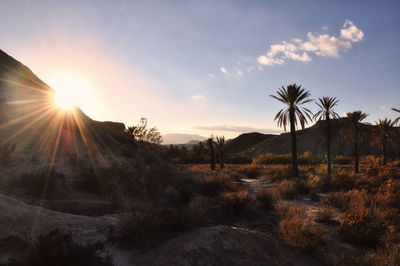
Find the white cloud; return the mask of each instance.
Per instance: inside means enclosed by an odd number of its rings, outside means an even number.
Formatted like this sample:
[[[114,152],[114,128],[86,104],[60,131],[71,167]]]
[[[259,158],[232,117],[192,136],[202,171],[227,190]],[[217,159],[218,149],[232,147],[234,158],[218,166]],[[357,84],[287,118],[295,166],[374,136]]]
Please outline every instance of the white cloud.
[[[324,26],[321,28],[325,31],[329,29],[329,27],[328,26]]]
[[[243,75],[243,72],[240,70],[238,70],[237,73],[240,77],[241,76]]]
[[[382,110],[386,109],[386,106],[380,106],[379,108]]]
[[[346,20],[342,29],[341,30],[341,37],[348,40],[352,42],[357,42],[363,39],[364,35],[363,31],[356,27],[352,21],[348,20]]]
[[[351,48],[353,42],[358,42],[362,40],[365,34],[349,20],[346,20],[340,32],[340,36],[338,37],[332,36],[328,34],[314,34],[310,32],[307,35],[307,39],[306,41],[296,38],[292,39],[292,42],[286,42],[284,41],[278,44],[270,45],[270,50],[264,55],[257,56],[257,60],[260,65],[281,65],[287,60],[306,62],[312,61],[309,53],[320,56],[331,57],[340,57],[340,52],[345,51]],[[322,29],[327,30],[326,25]]]
[[[222,73],[227,73],[227,69],[223,67],[220,68],[220,69]]]
[[[253,66],[249,66],[247,69],[247,72],[250,72],[255,69],[254,68]]]
[[[214,74],[210,73],[206,76],[208,76],[208,78],[214,78],[216,76]]]
[[[206,100],[207,98],[207,97],[201,94],[197,94],[199,95],[195,95],[191,96],[191,99],[196,100]]]

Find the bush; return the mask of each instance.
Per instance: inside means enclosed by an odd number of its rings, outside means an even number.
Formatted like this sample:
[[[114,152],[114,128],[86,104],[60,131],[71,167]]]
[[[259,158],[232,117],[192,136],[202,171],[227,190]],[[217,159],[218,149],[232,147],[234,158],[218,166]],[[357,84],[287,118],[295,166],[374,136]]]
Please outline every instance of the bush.
[[[233,184],[230,176],[224,172],[220,171],[219,171],[215,173],[211,173],[211,174],[204,177],[201,182],[201,188],[202,194],[211,196],[215,196],[224,191],[229,190],[227,191],[233,190]]]
[[[376,250],[369,253],[369,263],[374,266],[387,265],[400,265],[400,233],[393,231],[395,230],[389,230],[381,240],[380,244]]]
[[[274,209],[274,206],[276,202],[279,197],[279,193],[276,189],[268,188],[262,188],[257,194],[257,199],[261,207],[266,210],[270,210]]]
[[[280,154],[266,153],[268,154],[261,155],[253,159],[253,163],[256,164],[290,164],[292,163],[292,159],[291,154]],[[298,163],[301,165],[318,164],[322,163],[322,158],[316,155],[312,155],[309,151],[299,155],[298,158]]]
[[[225,211],[232,214],[237,215],[241,214],[250,200],[250,196],[249,196],[247,191],[241,190],[243,191],[231,192],[226,192],[221,195],[222,205]]]
[[[339,230],[340,235],[342,239],[351,243],[361,245],[372,247],[376,246],[385,229],[386,216],[389,214],[378,208],[377,206],[370,201],[368,194],[364,191],[353,190],[349,192],[350,200],[349,198],[348,208],[343,215]]]
[[[26,255],[22,259],[12,260],[6,265],[11,266],[41,266],[45,265],[60,266],[80,265],[95,266],[112,266],[113,264],[111,255],[107,254],[105,257],[100,254],[104,252],[104,245],[99,242],[92,244],[81,245],[73,241],[71,234],[63,233],[56,229],[56,230],[51,231],[46,235],[41,235],[33,247],[27,249]]]
[[[324,199],[322,200],[322,204],[340,209],[342,211],[344,211],[348,209],[350,200],[350,196],[348,193],[342,192],[334,192],[326,195]]]
[[[297,196],[299,192],[298,190],[299,186],[296,180],[283,180],[283,181],[279,183],[277,188],[279,192],[281,197],[284,199],[290,200],[294,200]]]
[[[238,170],[238,171],[246,177],[251,178],[258,178],[262,173],[262,169],[260,166],[253,164],[249,165],[247,165]]]
[[[281,215],[282,219],[279,224],[279,231],[281,236],[284,241],[290,245],[304,250],[313,252],[319,249],[325,242],[322,237],[326,232],[326,231],[312,224],[305,218],[306,216],[304,208],[300,208],[295,205],[285,205],[287,206],[281,204],[278,208]]]

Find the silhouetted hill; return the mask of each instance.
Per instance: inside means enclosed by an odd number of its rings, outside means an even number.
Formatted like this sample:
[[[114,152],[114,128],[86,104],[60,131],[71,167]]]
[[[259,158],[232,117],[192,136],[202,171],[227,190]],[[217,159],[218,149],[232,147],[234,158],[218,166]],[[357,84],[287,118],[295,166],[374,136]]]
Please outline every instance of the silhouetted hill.
[[[310,152],[314,154],[326,154],[325,125],[325,121],[318,121],[315,125],[297,132],[297,148],[299,153]],[[251,157],[255,157],[261,154],[269,153],[286,154],[291,152],[291,140],[290,133],[284,133],[266,139],[252,148],[247,150],[242,153]],[[346,138],[345,128],[349,123],[343,118],[339,119],[331,120],[331,149],[333,155],[341,155],[352,156],[352,142]],[[362,137],[359,147],[360,154],[365,155],[373,154],[374,155],[381,155],[381,150],[378,144],[371,143],[373,139],[377,137],[377,127],[372,125],[360,123],[360,129]],[[388,152],[391,156],[395,156],[399,154],[400,144],[400,139],[397,135],[389,146],[388,148]]]
[[[112,152],[117,152],[121,142],[129,141],[124,134],[125,125],[121,123],[95,121],[88,117],[77,107],[72,110],[64,111],[54,105],[54,90],[41,80],[27,67],[4,52],[0,50],[0,152],[9,154],[11,158],[27,161],[33,157],[49,161],[54,156],[60,156],[64,153],[75,156],[84,156],[90,153],[98,155],[103,151]],[[13,151],[9,151],[11,146]]]
[[[228,141],[226,145],[225,152],[225,153],[230,154],[239,153],[253,147],[261,142],[266,140],[275,136],[276,135],[257,133],[258,132],[255,132],[251,133],[244,133],[233,139]]]

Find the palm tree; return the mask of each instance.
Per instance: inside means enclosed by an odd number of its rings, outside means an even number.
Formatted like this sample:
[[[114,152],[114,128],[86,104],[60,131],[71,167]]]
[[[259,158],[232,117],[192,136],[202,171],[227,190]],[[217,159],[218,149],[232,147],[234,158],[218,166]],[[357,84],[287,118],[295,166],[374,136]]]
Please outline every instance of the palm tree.
[[[216,137],[216,141],[215,143],[218,151],[218,155],[220,166],[220,168],[224,168],[224,155],[225,141],[225,137],[223,136],[219,137]]]
[[[346,118],[350,123],[351,128],[350,129],[350,134],[346,136],[350,136],[352,138],[353,144],[354,165],[354,170],[357,174],[359,171],[359,165],[358,146],[360,137],[359,124],[364,119],[369,115],[360,111],[355,111],[353,112],[347,112],[346,114]]]
[[[340,101],[333,97],[322,97],[324,98],[319,98],[319,104],[317,101],[316,103],[320,109],[314,116],[313,118],[316,119],[320,119],[318,120],[325,119],[326,121],[326,137],[327,151],[328,171],[328,178],[330,177],[331,171],[331,154],[330,123],[330,117],[334,118],[332,119],[339,118],[339,116],[333,109],[337,104]]]
[[[214,138],[212,135],[211,137],[207,139],[208,147],[209,145],[210,157],[210,162],[211,170],[215,170],[215,157],[214,142]]]
[[[400,117],[399,117],[395,119],[394,122],[395,124],[399,122],[397,121],[400,121]],[[400,110],[395,108],[391,108],[392,110],[397,112],[400,113]]]
[[[377,123],[376,121],[376,126],[378,127],[378,131],[379,133],[374,142],[379,144],[381,145],[382,153],[383,164],[385,165],[387,162],[387,144],[391,139],[395,133],[394,132],[394,126],[396,122],[391,120],[391,119],[386,118],[383,120],[379,119]]]
[[[309,99],[310,93],[304,89],[294,83],[295,84],[288,85],[286,88],[282,86],[277,92],[277,95],[269,95],[282,103],[284,103],[287,107],[280,110],[275,117],[274,120],[278,120],[278,126],[283,126],[285,131],[288,123],[290,123],[291,138],[292,144],[292,154],[293,176],[296,177],[298,176],[297,149],[296,138],[296,127],[299,121],[303,130],[308,120],[312,120],[310,116],[312,114],[310,110],[300,106],[312,101],[312,99]]]

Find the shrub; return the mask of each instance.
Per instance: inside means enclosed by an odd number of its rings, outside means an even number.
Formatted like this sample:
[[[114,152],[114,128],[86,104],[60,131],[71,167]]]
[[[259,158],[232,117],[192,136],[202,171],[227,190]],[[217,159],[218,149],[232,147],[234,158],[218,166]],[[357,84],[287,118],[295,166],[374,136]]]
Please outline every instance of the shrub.
[[[8,263],[8,266],[40,266],[44,265],[61,266],[77,265],[100,266],[112,266],[113,264],[111,255],[107,254],[104,258],[100,253],[104,253],[104,246],[102,243],[98,242],[91,244],[82,245],[73,241],[71,234],[63,233],[56,229],[56,230],[51,231],[46,235],[40,235],[34,246],[28,249],[26,255],[21,259],[13,260]]]
[[[389,230],[381,240],[380,244],[376,250],[369,253],[369,263],[374,266],[387,265],[400,265],[400,234],[393,231],[395,230]]]
[[[292,170],[291,166],[270,166],[267,168],[266,175],[273,181],[279,181],[290,178],[292,175]]]
[[[268,188],[262,188],[257,194],[257,199],[261,207],[266,210],[270,210],[274,209],[274,206],[276,202],[279,197],[279,193],[276,189]]]
[[[240,169],[239,168],[239,172],[245,176],[245,177],[252,178],[258,178],[262,173],[262,168],[259,166],[254,164],[250,164],[245,166]]]
[[[295,205],[288,205],[284,206],[282,205],[278,207],[281,214],[282,219],[279,224],[279,231],[282,238],[285,242],[292,246],[308,251],[314,251],[318,249],[325,243],[322,237],[327,231],[317,227],[316,225],[312,224],[305,218],[306,216],[304,208],[300,208]]]
[[[322,204],[340,209],[342,211],[344,211],[348,209],[348,207],[350,199],[350,195],[344,192],[334,192],[326,195],[324,199],[322,200]]]
[[[220,172],[212,173],[204,177],[201,182],[201,186],[202,194],[211,196],[215,196],[222,192],[226,190],[232,190],[233,186],[233,184],[230,176],[222,171],[218,171]]]
[[[350,196],[348,208],[343,215],[339,230],[340,235],[342,239],[351,243],[373,247],[377,244],[385,229],[385,225],[387,213],[383,210],[378,208],[375,204],[371,203],[367,193],[363,191],[354,190],[349,192]]]
[[[292,163],[292,159],[291,154],[280,154],[266,153],[268,154],[261,155],[253,159],[253,163],[256,164],[290,164]],[[318,156],[314,155],[313,156],[310,152],[306,152],[304,153],[299,155],[298,158],[298,163],[302,165],[315,164],[319,164],[322,162],[322,158]]]
[[[284,180],[278,184],[278,190],[280,194],[280,196],[284,199],[290,200],[294,200],[297,196],[299,192],[298,191],[299,186],[296,180]]]
[[[226,192],[221,195],[222,205],[225,211],[229,213],[233,213],[234,215],[238,215],[243,212],[243,211],[250,200],[250,196],[249,196],[247,191],[243,190],[235,192]]]
[[[317,214],[316,219],[315,221],[319,223],[329,224],[330,225],[335,225],[339,223],[334,220],[333,219],[333,212],[330,208],[324,207],[322,208],[321,208]]]

